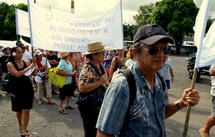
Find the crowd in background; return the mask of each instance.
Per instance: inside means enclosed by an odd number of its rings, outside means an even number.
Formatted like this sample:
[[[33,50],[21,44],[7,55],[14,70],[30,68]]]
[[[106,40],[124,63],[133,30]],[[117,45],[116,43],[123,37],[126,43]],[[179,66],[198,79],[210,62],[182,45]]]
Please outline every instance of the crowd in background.
[[[27,127],[29,120],[30,115],[30,111],[33,107],[33,97],[36,101],[36,104],[40,105],[44,103],[53,104],[59,104],[58,111],[61,114],[67,114],[66,109],[75,109],[76,105],[72,103],[72,99],[77,97],[77,88],[79,83],[86,82],[82,77],[86,74],[88,70],[84,71],[86,64],[93,61],[93,60],[100,59],[99,65],[100,63],[104,69],[102,73],[97,75],[98,80],[100,79],[100,75],[106,74],[105,82],[107,82],[106,89],[108,84],[111,80],[113,73],[118,69],[126,68],[125,66],[126,58],[126,54],[127,48],[124,52],[124,49],[104,51],[104,59],[97,57],[93,59],[92,54],[87,55],[84,53],[75,53],[50,51],[41,49],[33,49],[33,55],[31,50],[28,45],[25,45],[18,41],[16,47],[12,48],[0,46],[0,80],[1,90],[7,92],[7,94],[11,96],[12,104],[12,111],[15,111],[19,125],[21,135],[25,136],[29,135]],[[56,67],[58,68],[57,74],[66,77],[66,84],[60,88],[53,85],[48,81],[48,73],[49,69]],[[15,79],[16,83],[15,86],[13,86],[17,89],[12,92],[8,89],[4,87],[4,82],[8,80],[7,77],[10,73],[13,77],[13,82]],[[83,119],[83,123],[86,123],[85,120],[89,120],[89,116],[85,117],[89,112],[86,113],[86,106],[79,105],[79,110]],[[32,74],[28,76],[25,75],[29,70],[33,70]],[[53,98],[54,95],[59,95],[59,101]],[[25,89],[24,87],[26,81],[29,83]],[[95,117],[94,119],[94,124],[92,124],[91,127],[94,125],[95,130]],[[84,124],[86,131],[90,131],[86,129],[88,126]],[[99,111],[97,111],[98,116]],[[102,85],[104,84],[102,81]]]
[[[88,51],[85,53],[75,53],[50,51],[41,49],[34,49],[32,54],[32,52],[28,45],[25,45],[18,41],[17,46],[11,49],[6,47],[0,47],[0,70],[1,82],[0,82],[2,90],[9,90],[4,88],[4,82],[9,73],[13,76],[13,81],[16,81],[13,92],[7,92],[10,94],[12,102],[12,111],[15,111],[19,125],[20,132],[23,137],[30,136],[27,129],[30,115],[30,111],[33,107],[33,98],[35,97],[37,105],[40,105],[44,103],[53,104],[59,104],[58,111],[61,114],[67,114],[66,109],[74,110],[76,105],[71,103],[73,98],[76,98],[79,111],[83,121],[85,137],[91,137],[96,136],[96,129],[95,127],[105,92],[115,72],[120,69],[130,68],[135,62],[132,52],[132,45],[129,45],[126,49],[111,50],[105,49],[101,42],[97,42],[88,44]],[[57,87],[53,85],[48,81],[49,77],[48,74],[49,70],[56,67],[58,68],[56,74],[63,76],[66,79],[66,83],[61,87]],[[170,71],[173,81],[173,72],[170,61],[169,59],[162,73],[166,73],[164,77],[168,77]],[[59,95],[59,101],[53,100],[53,95]],[[26,75],[26,73],[32,69],[31,75]],[[170,80],[167,79],[168,88],[170,88]],[[27,87],[23,85],[27,82]],[[92,51],[89,49],[92,48]]]

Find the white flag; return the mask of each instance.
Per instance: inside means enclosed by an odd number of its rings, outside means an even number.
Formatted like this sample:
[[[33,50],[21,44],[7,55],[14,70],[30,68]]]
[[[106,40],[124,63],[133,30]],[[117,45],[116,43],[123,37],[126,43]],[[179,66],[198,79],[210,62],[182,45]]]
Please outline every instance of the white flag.
[[[215,31],[215,23],[214,21],[210,28],[206,36],[203,41],[203,44],[201,50],[201,54],[199,56],[199,60],[198,67],[209,66],[207,65],[215,64],[215,37],[214,33]]]
[[[114,8],[108,11],[97,16],[91,14],[91,18],[83,18],[82,16],[69,13],[54,9],[48,10],[32,3],[30,2],[29,8],[29,12],[31,20],[30,19],[31,24],[32,42],[34,48],[39,48],[47,50],[61,51],[74,52],[82,52],[86,51],[87,44],[91,42],[99,41],[103,42],[104,45],[109,47],[113,49],[118,49],[123,48],[123,35],[121,13],[120,5],[118,5]]]
[[[199,65],[202,54],[201,52],[204,47],[204,45],[202,45],[204,36],[205,34],[205,30],[208,18],[208,13],[210,9],[210,4],[211,0],[204,0],[203,2],[202,0],[201,6],[197,15],[194,28],[195,33],[194,36],[194,42],[197,47],[198,47],[195,66],[197,68],[201,67]]]
[[[193,1],[198,8],[200,8],[201,4],[204,0],[193,0]],[[211,0],[211,5],[210,3],[211,7],[215,7],[215,0]],[[214,11],[215,11],[215,8],[210,8],[210,13]]]
[[[18,9],[16,9],[16,34],[19,35],[23,36],[30,37],[29,21],[28,12],[23,11]]]

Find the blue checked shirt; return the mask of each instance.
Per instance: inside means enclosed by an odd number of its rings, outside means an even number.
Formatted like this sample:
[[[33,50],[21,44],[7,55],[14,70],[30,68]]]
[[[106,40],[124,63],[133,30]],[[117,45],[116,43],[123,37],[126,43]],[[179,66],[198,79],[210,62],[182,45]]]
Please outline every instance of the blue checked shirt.
[[[96,125],[97,129],[107,134],[114,135],[118,137],[166,137],[164,119],[165,121],[165,107],[168,103],[167,91],[163,91],[162,84],[158,76],[156,74],[155,81],[155,85],[151,90],[149,87],[144,77],[141,73],[136,63],[130,68],[134,75],[136,84],[136,89],[137,95],[129,110],[128,117],[126,114],[129,104],[129,97],[130,95],[127,81],[123,74],[116,72],[111,83],[108,88],[104,99]]]

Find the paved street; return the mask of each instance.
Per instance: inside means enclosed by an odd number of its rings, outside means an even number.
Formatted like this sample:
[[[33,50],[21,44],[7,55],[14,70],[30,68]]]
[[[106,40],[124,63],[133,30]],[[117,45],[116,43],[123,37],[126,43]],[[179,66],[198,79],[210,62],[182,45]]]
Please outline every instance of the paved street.
[[[29,125],[29,130],[33,137],[83,137],[83,130],[81,120],[79,113],[77,109],[68,111],[69,113],[66,115],[59,114],[57,110],[57,105],[52,105],[46,104],[40,105],[34,104],[34,108],[32,110],[31,117]],[[201,98],[199,105],[193,108],[192,107],[192,111],[188,133],[188,137],[199,137],[198,130],[201,126],[202,127],[206,120],[208,115],[210,114],[210,108],[211,108],[209,91],[210,91],[210,76],[202,76],[202,80],[196,84],[196,88],[199,90]],[[0,137],[18,137],[19,135],[17,122],[15,118],[15,114],[11,110],[10,101],[9,97],[4,97],[0,96]],[[172,56],[173,64],[175,75],[175,81],[172,85],[172,87],[169,91],[169,97],[171,101],[178,99],[181,95],[184,88],[189,87],[191,80],[188,79],[186,67],[185,57]],[[186,108],[176,114],[172,117],[166,121],[167,137],[181,137],[182,135],[185,117],[186,113]],[[215,132],[212,128],[211,137],[215,137]],[[58,96],[54,96],[56,100]]]

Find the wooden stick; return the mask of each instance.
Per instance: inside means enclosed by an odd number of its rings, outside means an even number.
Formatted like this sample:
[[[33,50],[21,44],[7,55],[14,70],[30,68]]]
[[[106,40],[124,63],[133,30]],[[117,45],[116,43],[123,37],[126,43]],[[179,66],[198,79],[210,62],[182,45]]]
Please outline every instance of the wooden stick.
[[[187,133],[188,129],[190,116],[191,112],[191,106],[192,105],[188,104],[187,112],[186,115],[184,129],[183,133],[183,137],[187,137]],[[191,88],[194,89],[195,88],[195,84],[198,71],[197,67],[196,69],[195,67],[194,71],[191,84]]]

